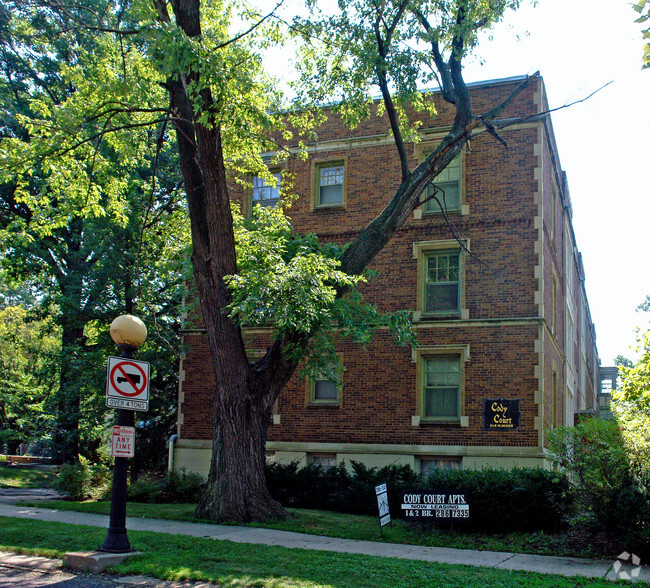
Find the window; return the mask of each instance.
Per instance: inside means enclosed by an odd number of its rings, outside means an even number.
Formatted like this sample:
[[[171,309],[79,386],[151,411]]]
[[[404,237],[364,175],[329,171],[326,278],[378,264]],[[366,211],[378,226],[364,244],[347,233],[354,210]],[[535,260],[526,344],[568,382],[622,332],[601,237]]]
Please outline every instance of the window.
[[[272,174],[276,181],[275,185],[267,183],[265,179],[260,176],[255,176],[253,179],[253,188],[251,200],[253,206],[258,204],[264,207],[275,206],[278,202],[280,198],[281,172],[276,172]]]
[[[552,425],[555,429],[558,425],[557,413],[558,411],[558,374],[554,366],[552,374]]]
[[[426,197],[433,195],[437,188],[436,198],[440,201],[440,204],[434,199],[429,200],[424,204],[424,213],[438,213],[442,212],[441,203],[445,211],[457,211],[461,210],[462,202],[461,177],[462,161],[460,153],[451,162],[433,181],[431,185],[427,188]]]
[[[417,310],[414,314],[414,321],[435,318],[452,318],[469,319],[469,311],[465,306],[465,300],[464,261],[463,250],[468,249],[470,244],[468,239],[463,240],[463,249],[455,238],[450,240],[417,242],[413,243],[413,257],[417,260],[418,282],[416,306]]]
[[[308,378],[308,401],[310,404],[323,405],[338,406],[340,402],[340,385],[335,381],[336,375],[331,373],[329,374],[323,374],[313,378]],[[337,369],[333,365],[331,369]]]
[[[334,207],[343,206],[345,202],[345,163],[342,161],[317,164],[315,168],[315,207]]]
[[[557,204],[557,192],[554,186],[553,186],[551,194],[551,211],[550,209],[551,217],[551,242],[553,247],[555,248],[556,236],[556,226]]]
[[[556,335],[557,333],[557,280],[554,274],[552,277],[552,303],[551,314],[552,312],[551,321],[551,330],[552,334]]]
[[[469,416],[464,413],[464,390],[466,366],[470,360],[470,345],[438,345],[436,346],[418,346],[413,348],[411,359],[416,365],[416,399],[415,406],[417,413],[412,416],[412,426],[422,426],[428,423],[443,423],[464,427],[469,427]]]
[[[459,355],[441,355],[424,359],[423,406],[423,418],[457,419],[460,415],[461,364]]]
[[[424,301],[424,313],[431,314],[443,314],[458,313],[460,309],[460,253],[456,251],[442,251],[426,255],[426,265]]]
[[[336,454],[323,454],[310,453],[308,456],[308,463],[311,465],[317,466],[325,470],[336,467],[337,463],[337,459]]]
[[[335,383],[327,379],[314,379],[314,394],[313,401],[323,401],[338,402],[338,389]]]
[[[435,470],[443,469],[448,470],[454,470],[461,469],[462,465],[462,458],[458,457],[429,457],[425,458],[418,458],[420,474],[425,478]]]

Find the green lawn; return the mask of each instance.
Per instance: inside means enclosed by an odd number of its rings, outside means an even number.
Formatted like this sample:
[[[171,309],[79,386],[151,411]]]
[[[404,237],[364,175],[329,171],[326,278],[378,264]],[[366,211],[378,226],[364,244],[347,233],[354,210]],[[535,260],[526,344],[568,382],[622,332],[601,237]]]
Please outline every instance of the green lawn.
[[[396,519],[391,526],[385,526],[381,535],[376,517],[300,509],[288,509],[294,517],[287,521],[271,521],[263,524],[255,523],[250,525],[261,527],[340,538],[420,545],[548,555],[600,558],[614,558],[620,551],[620,546],[616,546],[616,553],[603,553],[587,542],[571,540],[570,533],[549,534],[541,532],[529,533],[490,534],[478,533],[464,534],[456,532],[453,537],[447,532],[423,528]],[[197,522],[207,522],[194,518],[194,504],[146,504],[128,502],[127,516]],[[30,505],[57,509],[106,514],[110,513],[110,502],[38,501]]]
[[[304,588],[328,587],[417,588],[425,586],[468,588],[519,587],[543,588],[608,587],[616,584],[601,579],[569,578],[531,573],[363,556],[256,545],[238,544],[224,541],[133,531],[128,534],[133,548],[144,551],[144,555],[132,558],[112,570],[119,574],[141,574],[167,580],[200,580],[218,582],[225,587]],[[0,517],[0,549],[60,557],[64,552],[92,550],[103,542],[106,530],[81,526]],[[650,588],[649,583],[636,583],[638,588]]]
[[[27,467],[2,465],[0,468],[0,488],[50,488],[56,477],[54,469],[43,470],[37,469],[33,467]]]

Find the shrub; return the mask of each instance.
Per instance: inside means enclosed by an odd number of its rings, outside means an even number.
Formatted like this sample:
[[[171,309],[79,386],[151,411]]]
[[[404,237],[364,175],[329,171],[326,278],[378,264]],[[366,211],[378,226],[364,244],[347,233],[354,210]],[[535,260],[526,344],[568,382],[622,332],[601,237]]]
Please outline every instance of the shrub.
[[[129,501],[145,503],[193,503],[198,502],[204,485],[204,480],[200,475],[193,473],[187,473],[182,469],[180,472],[173,471],[166,474],[163,478],[147,477],[142,477],[128,486],[127,493]]]
[[[350,472],[343,463],[327,470],[315,465],[299,468],[297,462],[287,464],[267,463],[267,483],[273,497],[287,507],[311,508],[360,514],[377,515],[375,487],[383,483],[387,484],[390,507],[394,517],[398,516],[400,505],[399,500],[401,491],[410,489],[465,490],[469,495],[471,517],[466,526],[487,531],[530,530],[535,529],[551,530],[561,527],[569,513],[572,501],[569,484],[565,476],[541,469],[489,470],[436,470],[425,481],[409,467],[392,465],[381,468],[370,468],[358,462],[351,462]]]
[[[424,483],[425,489],[436,490],[457,490],[466,492],[470,509],[470,519],[463,521],[464,527],[489,532],[502,532],[539,530],[550,531],[559,529],[565,524],[570,513],[573,500],[568,480],[564,475],[539,468],[516,468],[508,470],[502,469],[487,468],[479,470],[435,470],[429,474]]]
[[[91,463],[86,459],[80,456],[80,462],[74,465],[66,464],[60,468],[53,486],[65,499],[78,501],[92,498],[97,499],[106,497],[110,493],[111,475],[111,469],[100,463]]]
[[[650,475],[643,460],[635,459],[617,422],[603,419],[588,419],[573,427],[563,427],[550,433],[551,447],[551,457],[569,473],[579,503],[591,518],[591,523],[596,531],[603,532],[621,539],[626,549],[645,559],[650,558]]]

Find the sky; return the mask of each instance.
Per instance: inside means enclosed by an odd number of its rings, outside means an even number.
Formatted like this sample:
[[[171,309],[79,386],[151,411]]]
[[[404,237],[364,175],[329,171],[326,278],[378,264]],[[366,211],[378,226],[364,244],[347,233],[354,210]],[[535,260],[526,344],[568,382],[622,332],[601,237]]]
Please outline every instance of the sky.
[[[586,280],[585,285],[602,365],[613,365],[614,358],[620,354],[635,360],[636,329],[650,327],[650,313],[637,313],[636,308],[650,293],[650,265],[648,261],[648,243],[650,235],[650,193],[648,148],[650,144],[650,69],[641,71],[642,42],[641,25],[634,23],[636,16],[629,0],[539,0],[535,6],[522,0],[522,8],[509,14],[481,42],[475,54],[481,59],[466,60],[465,79],[470,82],[529,74],[539,70],[543,77],[551,109],[586,97],[607,83],[612,83],[584,102],[553,113],[552,119],[562,167],[567,175],[573,210],[573,221],[577,244],[583,256]],[[286,12],[304,10],[304,2],[285,0]]]
[[[650,70],[641,70],[642,41],[640,25],[634,22],[636,14],[627,0],[539,0],[537,6],[526,5],[508,16],[478,48],[483,64],[475,63],[466,68],[466,81],[498,78],[541,71],[551,107],[555,108],[587,96],[608,82],[612,83],[585,102],[551,114],[562,167],[567,175],[573,210],[573,220],[578,248],[582,252],[586,278],[585,284],[602,365],[611,365],[618,354],[635,359],[636,328],[648,329],[650,313],[637,312],[636,308],[650,293],[650,266],[648,259],[650,228],[650,190],[648,149],[650,145]]]

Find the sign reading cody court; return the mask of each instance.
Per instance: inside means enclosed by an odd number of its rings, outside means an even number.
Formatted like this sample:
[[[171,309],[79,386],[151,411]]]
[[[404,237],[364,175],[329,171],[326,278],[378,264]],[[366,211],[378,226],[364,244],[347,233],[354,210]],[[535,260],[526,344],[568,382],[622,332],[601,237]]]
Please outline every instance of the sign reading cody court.
[[[453,491],[403,491],[401,498],[402,519],[423,522],[439,519],[449,520],[469,518],[470,507],[465,492]]]
[[[490,430],[519,429],[520,423],[520,400],[496,399],[490,399],[484,398],[484,408],[483,412],[484,420],[484,429]]]

